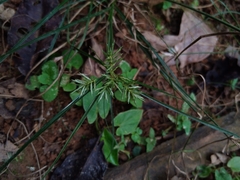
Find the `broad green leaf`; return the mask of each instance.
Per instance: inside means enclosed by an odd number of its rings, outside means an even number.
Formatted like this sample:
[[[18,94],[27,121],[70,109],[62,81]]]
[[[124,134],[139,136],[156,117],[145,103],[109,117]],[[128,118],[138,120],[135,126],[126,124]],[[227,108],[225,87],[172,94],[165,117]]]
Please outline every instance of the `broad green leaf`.
[[[45,92],[42,96],[45,101],[50,102],[52,101],[57,97],[58,93],[58,83],[56,82],[49,90]],[[41,86],[39,90],[41,91],[39,92],[44,92],[49,86],[47,85],[43,85],[45,86]]]
[[[114,93],[116,99],[119,101],[123,102],[127,102],[127,98],[123,93],[118,90]]]
[[[60,87],[62,87],[66,85],[70,82],[70,75],[66,74],[63,74],[61,78],[60,85]]]
[[[215,179],[218,180],[232,180],[232,176],[228,173],[224,167],[219,168],[221,169],[216,169],[215,172]]]
[[[240,157],[238,156],[232,158],[228,161],[227,166],[234,172],[240,172]]]
[[[133,133],[136,129],[142,117],[143,110],[137,109],[134,109],[119,113],[113,120],[114,122],[114,126],[117,127],[116,134],[117,136],[126,135]]]
[[[184,117],[186,118],[183,118],[182,125],[182,127],[185,131],[186,135],[190,135],[191,127],[191,122],[188,117]]]
[[[98,103],[98,108],[100,117],[103,119],[105,119],[109,113],[110,107],[110,102],[111,104],[110,99],[110,98],[107,99],[103,97]]]
[[[143,103],[143,101],[137,98],[133,99],[130,99],[130,105],[131,103],[134,107],[138,108],[141,108]],[[127,102],[127,99],[126,100]]]
[[[75,90],[76,88],[76,84],[73,82],[69,82],[71,83],[67,83],[64,87],[63,85],[63,90],[66,92],[71,92]]]
[[[95,99],[96,97],[97,99],[97,94],[94,90],[93,92],[90,92],[83,97],[83,107],[86,112],[90,107],[92,103]],[[88,120],[89,124],[91,124],[95,122],[97,118],[98,111],[97,102],[94,103],[94,104],[87,115]]]
[[[37,77],[39,82],[44,85],[51,85],[54,80],[51,79],[49,75],[43,72],[42,74]]]
[[[55,80],[57,77],[59,73],[58,67],[56,63],[52,60],[50,60],[43,64],[42,69],[42,73],[45,73],[49,75],[50,79]]]
[[[115,144],[117,144],[115,139],[112,133],[105,129],[104,128],[102,135],[101,140],[104,142],[102,150],[105,158],[108,162],[114,165],[118,165],[119,164],[118,161],[118,150],[113,148],[117,145]]]
[[[122,76],[127,78],[129,79],[133,79],[136,73],[137,73],[137,69],[136,68],[132,69],[131,68],[129,64],[130,63],[128,63],[125,61],[121,61],[120,66],[120,67],[122,71]]]
[[[75,69],[79,69],[82,66],[83,62],[82,56],[78,53],[76,52],[78,51],[71,50],[69,53],[69,50],[67,50],[63,51],[63,53],[64,57],[63,55],[64,64],[66,64],[68,62],[67,66],[65,67],[71,70],[73,66]],[[70,60],[68,63],[69,58]]]
[[[119,65],[122,71],[122,75],[123,74],[130,71],[131,69],[131,67],[128,62],[127,62],[123,60],[124,61],[121,61]]]
[[[206,178],[210,175],[212,171],[211,167],[204,165],[199,165],[201,166],[197,166],[196,169],[197,173],[200,178]]]
[[[41,84],[39,83],[38,78],[38,77],[34,75],[35,76],[31,76],[30,78],[30,82],[28,85],[28,83],[24,86],[29,90],[35,90],[35,89],[40,87]]]
[[[70,93],[70,96],[72,100],[76,99],[79,95],[80,93],[75,91],[75,92]],[[83,100],[81,99],[74,105],[81,106],[82,106],[83,102],[82,104]]]
[[[127,72],[125,77],[131,79],[133,79],[136,74],[138,70],[135,68],[133,69],[130,70],[132,71]]]

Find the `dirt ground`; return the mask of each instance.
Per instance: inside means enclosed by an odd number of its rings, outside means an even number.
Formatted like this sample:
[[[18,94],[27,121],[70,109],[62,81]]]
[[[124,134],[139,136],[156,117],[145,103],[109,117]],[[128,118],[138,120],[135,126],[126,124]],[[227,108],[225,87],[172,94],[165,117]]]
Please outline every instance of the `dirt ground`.
[[[31,92],[25,89],[25,78],[17,69],[14,63],[10,57],[0,64],[0,143],[10,142],[18,147],[22,146],[29,138],[33,134],[38,131],[41,127],[62,109],[68,105],[71,101],[67,93],[61,90],[60,91],[57,98],[52,102],[45,102],[38,96],[38,92]],[[5,173],[2,174],[0,179],[4,180],[27,179],[37,179],[52,163],[57,156],[67,139],[78,122],[83,115],[84,111],[81,107],[74,106],[62,117],[42,134],[41,136],[25,149],[8,167]],[[235,98],[239,92],[237,89],[232,90],[230,86],[222,86],[206,85],[206,92],[202,93],[204,85],[202,77],[206,77],[207,73],[215,68],[215,62],[224,58],[223,53],[210,56],[201,62],[186,65],[180,73],[174,65],[170,67],[188,93],[195,92],[198,103],[204,105],[205,110],[214,118],[222,116],[232,111],[236,110],[235,102]],[[165,91],[169,93],[174,93],[174,91],[167,81],[163,78],[159,72],[134,41],[122,37],[119,28],[123,32],[127,32],[126,26],[117,19],[119,27],[114,29],[115,45],[116,49],[122,47],[121,52],[124,60],[130,63],[131,67],[139,69],[136,80]],[[157,146],[166,140],[173,138],[177,134],[174,130],[174,125],[167,117],[168,114],[174,114],[169,110],[156,104],[146,99],[143,104],[144,115],[139,125],[143,131],[143,135],[147,136],[151,127],[155,130],[157,139]],[[61,163],[66,156],[72,153],[86,144],[88,140],[99,136],[99,129],[105,125],[105,121],[100,118],[98,124],[89,125],[86,120],[74,136],[60,160]],[[180,32],[181,17],[183,13],[181,9],[171,8],[163,12],[155,12],[155,16],[161,18],[166,30],[169,34],[176,35]],[[144,88],[143,91],[160,101],[181,110],[182,102],[168,97],[162,93]],[[134,11],[135,22],[141,30],[154,32],[156,29],[136,8],[135,4],[130,4]],[[235,39],[229,35],[219,37],[219,39],[216,49],[219,51],[225,49],[227,44],[235,44]],[[0,49],[2,55],[7,49],[6,44],[7,32],[2,29],[0,37]],[[105,50],[105,31],[101,31],[100,33],[96,33],[94,37],[100,46]],[[126,104],[115,101],[114,104],[114,113],[120,112],[129,108]],[[231,79],[238,77],[231,74],[231,66],[229,71],[225,72],[226,82]],[[197,83],[191,87],[186,83],[194,76]],[[223,25],[217,22],[212,22],[220,33]],[[203,8],[204,12],[216,13],[213,7]],[[120,157],[121,164],[129,160],[123,153]],[[162,131],[169,129],[169,131],[166,137],[162,137]],[[91,43],[89,39],[84,43],[84,47],[88,47]],[[207,5],[206,1],[200,1],[201,6]],[[17,3],[13,1],[9,3],[17,7]],[[100,24],[99,29],[103,28],[105,24]],[[57,43],[61,43],[64,39],[59,39]],[[166,33],[161,30],[160,35]],[[197,116],[195,113],[191,112],[193,116]],[[229,8],[234,6],[230,3]],[[131,151],[131,144],[128,149]],[[193,122],[193,127],[197,124]],[[240,7],[239,3],[236,7]],[[138,7],[144,8],[142,5]]]

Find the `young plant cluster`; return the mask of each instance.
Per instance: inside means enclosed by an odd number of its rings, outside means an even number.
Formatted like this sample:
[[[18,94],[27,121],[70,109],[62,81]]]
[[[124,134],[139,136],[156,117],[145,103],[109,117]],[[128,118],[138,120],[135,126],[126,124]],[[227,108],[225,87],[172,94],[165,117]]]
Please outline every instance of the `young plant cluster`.
[[[203,165],[197,166],[194,173],[193,173],[194,175],[199,177],[200,178],[205,178],[203,179],[210,177],[211,174],[214,175],[214,179],[219,180],[239,180],[240,178],[240,157],[238,156],[234,156],[236,157],[232,157],[227,163],[227,167],[222,166],[217,168],[217,167],[210,165],[209,166]]]
[[[59,91],[60,86],[66,92],[71,92],[75,90],[76,88],[76,84],[70,81],[70,74],[65,73],[61,76],[60,80],[57,80],[59,73],[59,69],[57,63],[53,60],[49,60],[43,64],[40,75],[34,75],[30,77],[30,82],[25,85],[25,86],[28,90],[32,90],[39,89],[40,92],[43,93],[42,97],[45,101],[50,102],[54,100],[57,96]],[[67,50],[63,52],[63,62],[67,69],[71,72],[72,68],[78,69],[82,66],[83,62],[83,60],[80,54],[79,54],[75,51],[67,51]]]
[[[105,120],[110,111],[111,107],[112,99],[116,99],[122,102],[128,103],[132,105],[132,109],[118,114],[113,120],[113,126],[117,129],[112,134],[107,126],[103,131],[101,140],[104,141],[103,152],[106,159],[112,164],[117,165],[118,163],[118,156],[119,152],[125,152],[130,158],[130,152],[126,151],[125,149],[130,139],[137,144],[146,146],[146,151],[149,152],[155,147],[156,143],[155,132],[151,127],[148,138],[142,136],[142,130],[138,127],[143,114],[142,105],[142,100],[140,88],[133,80],[137,72],[137,69],[133,68],[125,61],[121,58],[120,49],[115,51],[111,47],[105,55],[107,57],[102,65],[103,65],[106,70],[104,74],[99,78],[92,76],[89,77],[84,74],[80,73],[79,74],[81,78],[72,80],[70,73],[63,73],[59,78],[59,70],[56,61],[50,60],[44,63],[41,69],[40,75],[34,75],[30,77],[30,83],[26,84],[26,88],[30,90],[38,89],[43,94],[42,96],[44,100],[49,102],[54,100],[58,94],[59,88],[62,88],[66,92],[68,92],[72,100],[76,99],[80,95],[85,95],[75,104],[78,106],[82,106],[87,114],[87,119],[89,124],[95,123],[99,116],[100,117]],[[64,65],[68,71],[66,72],[71,72],[72,68],[79,69],[83,63],[82,56],[75,51],[63,51],[63,59]],[[141,150],[141,146],[135,146],[133,155],[139,154]]]
[[[172,122],[176,124],[176,129],[179,131],[184,130],[186,135],[190,135],[191,129],[191,122],[189,118],[189,117],[186,116],[182,114],[177,115],[177,117],[173,117],[172,115],[168,114],[168,119],[172,121]],[[182,107],[181,111],[186,114],[187,113],[188,113],[190,107],[188,103],[186,102],[184,102],[182,106]],[[191,92],[190,97],[192,100],[196,101],[196,98],[194,94],[192,93]]]

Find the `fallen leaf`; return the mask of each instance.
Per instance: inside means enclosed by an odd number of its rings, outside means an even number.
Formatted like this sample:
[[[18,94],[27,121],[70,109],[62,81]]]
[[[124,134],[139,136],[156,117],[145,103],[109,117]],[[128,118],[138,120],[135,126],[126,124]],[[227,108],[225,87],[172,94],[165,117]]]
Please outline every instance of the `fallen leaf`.
[[[14,145],[11,141],[8,140],[4,143],[6,144],[0,143],[0,162],[3,162],[9,159],[11,157],[8,157],[12,155],[11,154],[15,153],[18,149],[18,147]]]
[[[89,75],[92,76],[100,77],[102,73],[102,68],[104,68],[100,66],[99,63],[95,62],[93,59],[89,58],[88,58],[86,62],[84,64],[83,69],[83,73],[89,76]],[[95,52],[95,56],[94,57],[100,60],[104,60],[105,56],[104,58],[103,49],[101,45],[100,45],[94,37],[91,37],[92,50]]]
[[[195,40],[199,37],[203,35],[214,33],[214,31],[212,30],[200,19],[198,17],[187,11],[185,11],[183,15],[180,30],[180,37],[181,35],[183,40],[176,45],[175,44],[175,48],[178,53],[180,52],[189,45]],[[188,65],[186,64],[199,62],[203,60],[210,55],[210,54],[214,49],[218,39],[216,36],[209,36],[211,37],[202,38],[186,50],[183,54],[179,56],[180,66],[182,68]]]
[[[58,1],[56,0],[49,1],[47,0],[38,1],[34,0],[24,0],[19,6],[17,11],[11,19],[11,24],[10,28],[8,32],[8,43],[11,49],[17,42],[28,34],[40,20],[48,14],[58,5]],[[53,36],[50,36],[42,40],[37,43],[33,43],[27,46],[25,46],[18,50],[14,54],[13,59],[19,70],[24,76],[30,71],[30,69],[35,62],[37,58],[38,54],[48,49],[52,40]],[[59,24],[61,19],[59,14],[56,14],[46,22],[39,30],[35,32],[30,36],[27,39],[24,43],[26,43],[35,39],[41,34],[51,31],[57,28]]]
[[[198,38],[204,35],[213,33],[215,32],[209,28],[203,21],[192,13],[185,11],[182,17],[180,32],[178,36],[166,35],[162,38],[160,38],[151,32],[143,32],[144,37],[146,38],[157,51],[162,51],[168,49],[168,47],[174,47],[176,51],[176,54],[181,52],[183,50]],[[180,64],[181,69],[187,65],[187,64],[199,62],[203,60],[210,55],[213,51],[218,39],[216,36],[211,36],[209,37],[202,38],[191,46],[186,50],[178,57]],[[164,59],[168,66],[172,66],[176,64],[174,55],[169,55],[169,53],[164,53]]]

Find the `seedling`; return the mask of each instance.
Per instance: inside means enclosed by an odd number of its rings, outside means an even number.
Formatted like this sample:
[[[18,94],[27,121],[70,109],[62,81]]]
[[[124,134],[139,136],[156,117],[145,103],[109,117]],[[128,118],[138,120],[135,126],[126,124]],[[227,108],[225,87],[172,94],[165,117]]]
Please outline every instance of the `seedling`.
[[[186,135],[190,135],[191,127],[191,123],[190,119],[186,116],[181,114],[176,117],[171,116],[173,115],[168,114],[168,116],[167,116],[172,122],[176,124],[176,128],[178,131],[185,130]],[[182,107],[181,111],[185,113],[187,113],[189,110],[190,107],[185,101],[182,106]],[[190,95],[190,96],[192,99],[192,100],[196,101],[196,97],[195,96],[192,92]]]
[[[118,114],[113,120],[114,125],[117,129],[116,130],[116,134],[117,138],[115,139],[120,139],[118,143],[117,142],[114,138],[114,135],[108,131],[108,135],[106,138],[106,132],[107,130],[104,131],[104,135],[103,135],[101,140],[109,146],[108,142],[110,138],[112,142],[110,149],[118,150],[117,151],[117,153],[122,152],[128,155],[129,159],[130,157],[130,152],[126,151],[125,149],[131,137],[132,141],[140,145],[145,145],[146,147],[146,151],[149,152],[155,147],[156,143],[155,133],[153,129],[151,128],[150,127],[149,137],[146,138],[141,136],[142,135],[142,131],[138,126],[142,117],[143,110],[139,109],[132,109]],[[108,162],[112,163],[112,159],[118,160],[118,156],[115,156],[116,151],[112,151],[112,152],[108,150],[107,149],[105,153],[105,148],[103,148],[103,153]],[[136,145],[133,151],[134,156],[139,153],[140,153],[141,149],[141,147]]]
[[[70,75],[68,74],[63,74],[60,80],[60,82],[58,81],[54,82],[58,76],[59,72],[58,68],[57,63],[52,60],[48,60],[50,61],[45,62],[42,67],[41,70],[42,70],[40,75],[36,76],[36,75],[30,77],[30,82],[25,85],[26,89],[32,90],[39,89],[40,93],[45,92],[42,96],[45,101],[50,102],[54,100],[57,96],[58,95],[59,87],[62,87],[64,91],[69,92],[73,92],[76,88],[76,84],[70,81]],[[66,65],[66,68],[70,70],[73,68],[78,69],[80,68],[83,62],[82,58],[79,54],[74,51],[70,51],[68,54],[66,50],[63,53],[63,59]],[[69,63],[68,61],[68,57],[70,58]],[[50,85],[51,87],[52,88],[48,89]]]
[[[152,151],[155,146],[157,141],[156,140],[155,136],[155,132],[153,128],[150,128],[149,136],[150,137],[146,138],[146,144],[147,142],[146,147],[146,151],[148,152]]]
[[[236,88],[236,86],[238,82],[238,78],[234,78],[236,79],[230,80],[230,86],[232,90],[235,90]]]
[[[195,172],[192,173],[195,175],[196,177],[196,175],[201,178],[207,178],[213,173],[214,173],[215,179],[218,180],[225,180],[240,179],[240,175],[239,174],[240,170],[240,166],[239,161],[240,161],[240,157],[237,156],[232,158],[227,162],[227,168],[226,165],[222,164],[221,167],[216,167],[211,165],[207,166],[205,165],[201,165],[196,167]]]

